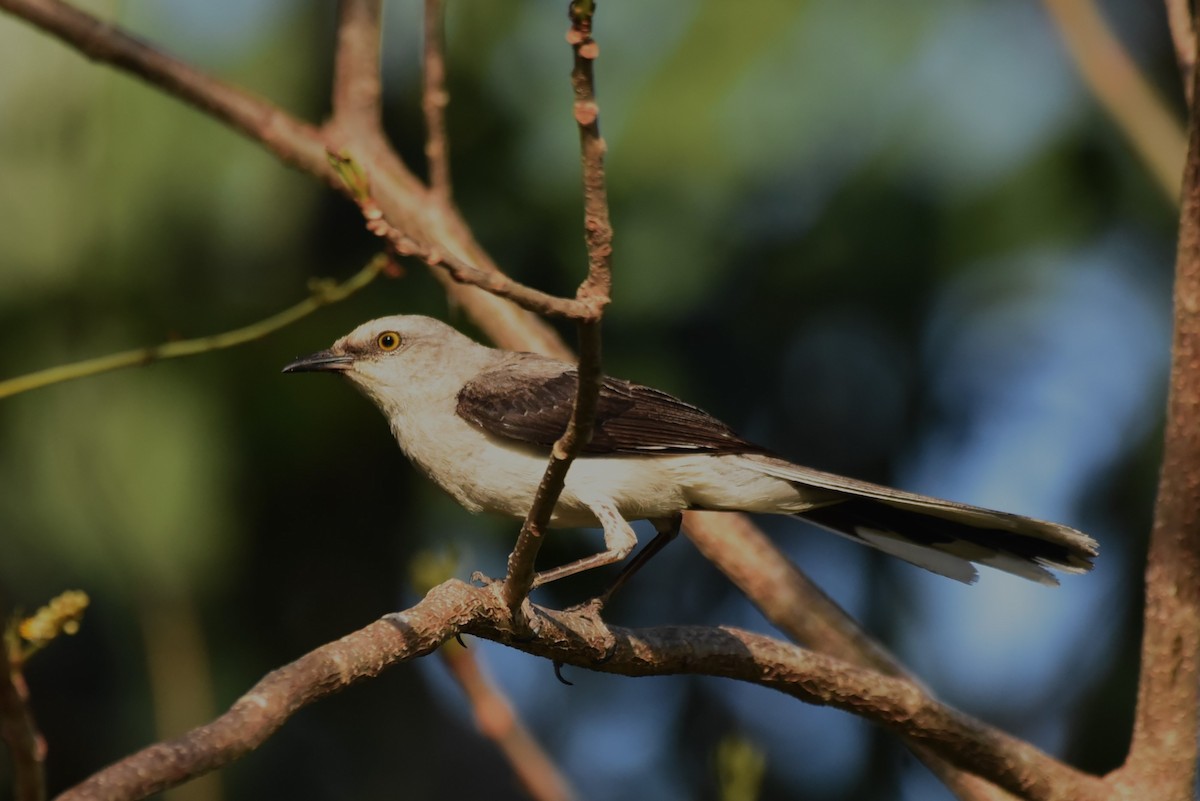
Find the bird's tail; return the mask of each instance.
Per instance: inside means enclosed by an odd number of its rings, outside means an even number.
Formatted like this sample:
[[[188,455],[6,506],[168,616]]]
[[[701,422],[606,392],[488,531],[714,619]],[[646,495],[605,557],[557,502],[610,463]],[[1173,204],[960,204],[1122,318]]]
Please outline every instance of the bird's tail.
[[[1098,543],[1083,533],[1063,525],[914,494],[807,468],[772,457],[749,455],[742,458],[747,467],[797,485],[833,492],[828,502],[795,513],[797,517],[940,574],[969,584],[978,577],[972,563],[985,565],[1044,584],[1056,585],[1058,581],[1046,568],[1075,573],[1087,572],[1098,553]]]

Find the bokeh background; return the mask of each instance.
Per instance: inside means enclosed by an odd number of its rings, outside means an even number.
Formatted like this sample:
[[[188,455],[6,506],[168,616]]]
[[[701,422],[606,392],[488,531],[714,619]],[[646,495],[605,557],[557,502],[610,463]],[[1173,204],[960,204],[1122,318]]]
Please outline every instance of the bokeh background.
[[[616,241],[614,302],[606,319],[606,370],[676,392],[724,418],[745,434],[813,466],[1078,526],[1103,543],[1096,571],[1053,590],[987,571],[975,586],[962,586],[788,520],[761,520],[777,542],[947,701],[1091,771],[1115,768],[1126,749],[1134,699],[1142,566],[1156,470],[1168,344],[1175,208],[1081,82],[1044,7],[1033,0],[902,0],[890,3],[680,0],[600,4],[597,69]],[[145,744],[211,718],[270,669],[416,599],[408,565],[422,551],[455,556],[459,575],[501,572],[515,524],[468,515],[416,474],[393,444],[381,415],[347,386],[322,376],[280,376],[279,367],[373,317],[395,312],[433,314],[471,329],[419,266],[247,347],[59,385],[0,401],[0,602],[30,611],[64,588],[84,588],[93,598],[81,633],[39,654],[28,669],[54,792]],[[0,14],[0,378],[174,337],[216,333],[260,319],[302,298],[311,277],[347,277],[379,248],[350,204],[208,119]],[[547,663],[486,643],[469,643],[585,798],[716,799],[716,744],[730,735],[751,740],[767,759],[763,799],[940,799],[950,797],[894,738],[850,716],[726,681],[681,677],[638,680],[567,670],[574,686],[559,684]],[[450,129],[456,197],[480,239],[513,276],[548,290],[569,291],[584,271],[576,130],[571,117],[564,3],[458,0],[449,4]],[[459,689],[432,657],[303,710],[258,752],[176,798],[522,798],[503,759],[476,732]],[[327,113],[334,10],[332,2],[81,2],[188,60],[316,122]],[[607,613],[619,624],[724,623],[770,631],[760,615],[682,539],[642,573]],[[386,120],[403,155],[421,172],[419,1],[388,0],[385,57]],[[1102,7],[1137,62],[1176,112],[1180,87],[1160,4],[1113,0]],[[597,533],[558,534],[542,554],[548,565],[597,548]],[[550,605],[586,599],[607,577],[584,576],[540,592]],[[0,799],[8,792],[8,756],[0,755]]]

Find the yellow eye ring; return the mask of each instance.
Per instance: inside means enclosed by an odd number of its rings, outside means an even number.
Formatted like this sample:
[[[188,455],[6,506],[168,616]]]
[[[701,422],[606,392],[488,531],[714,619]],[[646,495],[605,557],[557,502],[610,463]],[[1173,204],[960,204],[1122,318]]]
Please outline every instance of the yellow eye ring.
[[[376,342],[378,347],[383,351],[388,352],[396,350],[401,344],[401,339],[398,333],[394,331],[387,331],[378,336]]]

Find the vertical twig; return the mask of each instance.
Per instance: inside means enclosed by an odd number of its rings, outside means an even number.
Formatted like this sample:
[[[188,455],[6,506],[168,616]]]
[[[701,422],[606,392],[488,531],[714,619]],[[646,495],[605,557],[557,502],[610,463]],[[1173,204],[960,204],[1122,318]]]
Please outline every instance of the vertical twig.
[[[424,12],[423,89],[422,107],[426,126],[425,154],[427,158],[430,190],[440,201],[447,202],[452,195],[449,158],[449,143],[446,125],[445,112],[449,99],[446,83],[444,8],[442,0],[425,0]]]
[[[1196,489],[1200,481],[1200,127],[1194,106],[1189,116],[1189,147],[1184,175],[1174,294],[1174,330],[1164,449],[1146,572],[1146,599],[1137,709],[1129,758],[1120,772],[1120,782],[1136,789],[1140,798],[1192,798],[1196,774],[1200,641],[1200,507],[1196,502]],[[1200,73],[1193,69],[1193,89]]]
[[[29,692],[23,673],[23,650],[14,625],[8,625],[3,633],[4,642],[0,644],[0,736],[9,751],[14,775],[14,801],[44,801],[46,796],[44,776],[45,742],[37,728],[29,704]]]
[[[578,318],[580,350],[576,396],[571,419],[563,435],[554,445],[549,463],[508,563],[508,572],[503,591],[504,600],[517,618],[517,609],[532,588],[536,556],[571,463],[591,437],[602,375],[600,321],[610,299],[611,283],[612,233],[608,210],[604,164],[605,144],[599,133],[598,106],[595,99],[593,65],[599,50],[591,35],[595,3],[590,0],[575,0],[569,4],[570,29],[566,37],[575,52],[571,80],[575,98],[574,114],[580,133],[584,204],[584,225],[588,259],[588,273],[576,292],[576,300],[587,308],[589,313]]]
[[[1193,105],[1194,89],[1192,83],[1192,73],[1195,69],[1197,49],[1196,40],[1195,21],[1191,6],[1191,0],[1166,0],[1167,17],[1188,106]]]
[[[380,130],[381,104],[380,48],[381,44],[381,0],[341,0],[339,7],[332,96],[333,119],[344,128],[355,128],[358,135],[372,135]]]
[[[591,0],[573,0],[569,7],[570,28],[567,38],[574,51],[574,64],[571,77],[574,96],[574,115],[579,129],[583,186],[585,236],[589,262],[588,277],[578,292],[577,299],[596,302],[598,313],[610,301],[611,283],[612,231],[609,215],[604,164],[606,145],[599,131],[599,108],[594,91],[594,62],[599,54],[599,47],[592,37],[592,26],[595,3]]]

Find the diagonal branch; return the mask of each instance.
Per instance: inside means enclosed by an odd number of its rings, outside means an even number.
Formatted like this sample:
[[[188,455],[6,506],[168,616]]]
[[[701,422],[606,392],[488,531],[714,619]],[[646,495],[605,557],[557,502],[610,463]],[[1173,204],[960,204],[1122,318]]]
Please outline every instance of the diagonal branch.
[[[337,43],[335,53],[332,99],[333,117],[338,125],[366,132],[379,132],[381,124],[381,84],[380,61],[382,10],[380,0],[341,0],[338,9]]]
[[[326,280],[313,280],[308,298],[270,317],[235,330],[208,336],[134,349],[47,369],[0,381],[0,399],[54,384],[130,367],[145,366],[159,361],[191,356],[236,346],[261,339],[287,326],[321,308],[345,299],[364,287],[393,265],[386,255],[378,255],[355,275],[338,285]]]
[[[243,90],[222,82],[160,52],[114,26],[58,0],[0,0],[0,8],[26,20],[68,44],[90,59],[111,64],[142,79],[264,145],[283,161],[327,181],[335,178],[326,163],[324,145],[315,128],[294,118],[274,105]]]
[[[787,558],[746,515],[708,512],[685,512],[683,531],[706,559],[715,565],[755,604],[768,620],[795,642],[858,666],[917,683],[895,657],[863,631],[856,622]],[[921,744],[908,740],[907,746],[962,801],[997,801],[1011,797],[996,787],[949,763]]]
[[[1093,0],[1044,0],[1074,61],[1092,93],[1115,123],[1170,201],[1177,201],[1186,148],[1186,137],[1173,113],[1113,33]]]
[[[479,731],[492,741],[502,753],[528,795],[535,801],[575,801],[579,796],[563,774],[534,737],[514,710],[510,701],[494,685],[481,664],[466,647],[455,642],[447,642],[438,650],[443,662],[468,699]]]
[[[373,623],[267,675],[220,717],[175,739],[146,748],[96,774],[59,797],[59,801],[142,798],[228,764],[256,748],[302,707],[395,665],[426,655],[457,633],[468,633],[563,663],[619,675],[636,676],[691,674],[723,677],[757,684],[810,703],[833,706],[859,715],[912,738],[946,758],[1032,801],[1070,801],[1099,797],[1101,781],[1057,762],[1037,749],[935,701],[910,681],[888,677],[758,634],[728,627],[670,626],[634,630],[608,626],[584,611],[554,612],[530,606],[538,624],[532,636],[520,632],[498,587],[478,588],[453,579],[435,588],[416,606]]]

